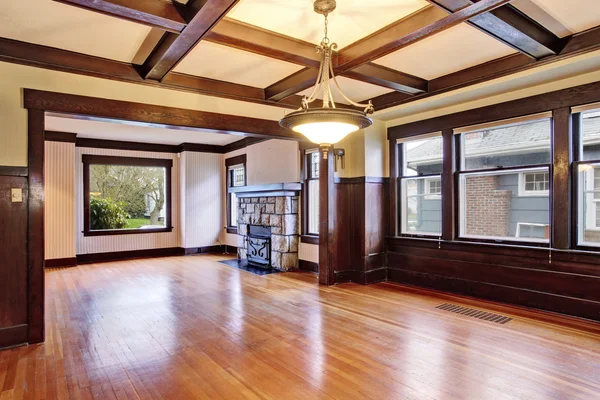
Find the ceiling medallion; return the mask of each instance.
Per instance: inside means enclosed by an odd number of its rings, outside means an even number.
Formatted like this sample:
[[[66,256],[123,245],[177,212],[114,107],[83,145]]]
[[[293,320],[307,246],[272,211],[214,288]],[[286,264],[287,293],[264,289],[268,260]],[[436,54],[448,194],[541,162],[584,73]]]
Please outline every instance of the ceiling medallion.
[[[349,99],[342,91],[335,76],[332,63],[332,52],[337,49],[337,44],[331,43],[328,37],[328,14],[336,9],[336,0],[315,0],[314,5],[314,11],[325,16],[325,34],[323,40],[316,49],[322,55],[317,79],[310,95],[302,98],[302,106],[299,110],[289,113],[278,122],[281,126],[302,134],[315,143],[325,146],[333,145],[352,132],[368,127],[372,124],[372,120],[367,116],[374,112],[374,107],[370,101],[366,104],[357,103]],[[332,95],[331,86],[332,81],[337,88],[341,96],[352,106],[361,108],[361,110],[355,110],[347,108],[337,108]],[[315,101],[321,92],[323,100],[322,107],[309,109],[309,104]]]

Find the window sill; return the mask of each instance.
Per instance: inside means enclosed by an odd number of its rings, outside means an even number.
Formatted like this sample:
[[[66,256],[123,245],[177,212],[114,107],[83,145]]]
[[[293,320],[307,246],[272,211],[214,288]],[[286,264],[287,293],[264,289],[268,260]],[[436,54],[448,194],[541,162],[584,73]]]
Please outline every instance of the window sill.
[[[230,234],[238,234],[238,228],[236,227],[227,227],[225,228],[227,233]]]
[[[83,233],[84,237],[104,236],[119,235],[140,234],[163,233],[172,232],[173,227],[167,227],[169,228],[149,229],[142,229],[120,230],[102,230],[94,231],[84,230]]]
[[[317,235],[301,235],[301,242],[304,243],[309,244],[313,244],[318,245],[319,243],[319,236]]]

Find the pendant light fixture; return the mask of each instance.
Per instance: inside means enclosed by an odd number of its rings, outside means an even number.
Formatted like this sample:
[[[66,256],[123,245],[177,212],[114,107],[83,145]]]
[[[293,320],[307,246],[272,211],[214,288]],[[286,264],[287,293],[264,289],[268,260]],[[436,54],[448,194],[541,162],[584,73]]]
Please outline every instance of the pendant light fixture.
[[[335,76],[332,61],[332,52],[337,49],[337,44],[331,43],[328,37],[328,14],[336,9],[336,0],[315,0],[314,5],[314,12],[325,16],[325,35],[321,43],[316,49],[322,56],[319,70],[316,82],[310,96],[305,96],[302,100],[302,106],[299,110],[289,113],[278,122],[282,126],[304,135],[311,141],[318,144],[322,147],[332,145],[341,140],[349,134],[360,129],[366,128],[372,124],[372,120],[367,115],[374,113],[374,108],[370,101],[366,104],[357,103],[349,99],[342,91]],[[332,81],[334,83],[342,97],[351,105],[363,110],[358,110],[347,108],[337,108],[332,95],[331,86]],[[310,104],[315,101],[321,92],[323,101],[321,108],[309,108]]]

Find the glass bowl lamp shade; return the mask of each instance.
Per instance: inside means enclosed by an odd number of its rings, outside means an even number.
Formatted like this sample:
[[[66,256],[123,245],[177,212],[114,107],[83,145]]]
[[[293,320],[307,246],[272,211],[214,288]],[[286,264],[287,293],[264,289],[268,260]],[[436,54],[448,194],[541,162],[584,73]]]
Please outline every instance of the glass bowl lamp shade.
[[[311,141],[318,144],[327,144],[332,145],[338,142],[351,133],[372,125],[372,120],[361,111],[349,109],[329,108],[316,108],[314,109],[298,110],[287,115],[280,121],[280,125],[302,134]]]

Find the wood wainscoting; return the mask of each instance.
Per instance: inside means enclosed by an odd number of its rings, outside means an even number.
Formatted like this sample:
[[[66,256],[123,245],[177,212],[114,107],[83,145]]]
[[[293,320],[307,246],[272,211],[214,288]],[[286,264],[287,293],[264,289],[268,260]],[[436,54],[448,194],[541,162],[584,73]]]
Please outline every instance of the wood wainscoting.
[[[553,250],[550,264],[548,249],[510,246],[487,245],[482,243],[452,242],[404,238],[388,238],[388,279],[393,282],[404,283],[534,308],[600,321],[600,258],[594,254],[559,252]]]
[[[335,180],[336,223],[335,228],[335,251],[333,255],[334,275],[334,283],[354,282],[364,284],[368,284],[386,280],[387,276],[385,261],[385,235],[387,231],[387,219],[384,214],[387,209],[389,178],[363,177],[357,178],[339,178]]]
[[[28,312],[27,290],[28,276],[27,236],[28,230],[27,222],[28,184],[27,177],[22,176],[22,170],[18,168],[0,168],[0,240],[1,244],[0,250],[0,348],[27,342]],[[11,192],[13,188],[22,190],[23,196],[22,202],[11,202]]]

